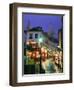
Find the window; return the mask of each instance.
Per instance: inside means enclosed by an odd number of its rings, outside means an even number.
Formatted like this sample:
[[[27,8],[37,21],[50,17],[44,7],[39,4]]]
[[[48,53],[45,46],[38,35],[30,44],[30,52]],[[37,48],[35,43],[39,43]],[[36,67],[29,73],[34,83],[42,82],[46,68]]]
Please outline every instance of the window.
[[[33,38],[33,34],[31,32],[29,35],[29,39],[32,39]]]
[[[38,34],[35,34],[35,38],[38,38]]]

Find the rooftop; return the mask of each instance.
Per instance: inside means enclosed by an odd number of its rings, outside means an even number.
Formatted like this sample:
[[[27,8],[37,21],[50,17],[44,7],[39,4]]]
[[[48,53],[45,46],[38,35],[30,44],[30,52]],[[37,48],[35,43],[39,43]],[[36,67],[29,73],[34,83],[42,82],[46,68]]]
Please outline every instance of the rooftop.
[[[38,27],[40,26],[36,27],[35,27],[28,30],[25,30],[24,33],[31,32],[42,32],[45,37],[46,37],[51,41],[55,43],[58,43],[58,40],[56,38],[52,37],[51,38],[48,34],[48,32],[44,32],[42,28],[43,27]]]
[[[28,30],[23,31],[25,32],[29,32],[33,31],[38,32],[43,32],[42,27],[38,27],[40,26],[36,27],[35,27]]]

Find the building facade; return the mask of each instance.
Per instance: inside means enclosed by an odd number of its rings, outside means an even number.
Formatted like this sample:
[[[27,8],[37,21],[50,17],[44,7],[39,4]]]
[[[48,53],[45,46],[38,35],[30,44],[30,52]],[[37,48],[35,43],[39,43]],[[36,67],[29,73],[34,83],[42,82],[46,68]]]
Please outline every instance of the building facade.
[[[57,43],[55,39],[54,41],[54,37],[52,40],[46,31],[45,33],[42,29],[42,27],[36,27],[34,28],[33,28],[29,30],[26,31],[24,35],[25,37],[25,41],[26,43],[33,42],[34,43],[35,42],[39,44],[40,43],[39,40],[42,39],[41,45],[48,49],[50,51],[55,50],[57,48],[58,42]]]

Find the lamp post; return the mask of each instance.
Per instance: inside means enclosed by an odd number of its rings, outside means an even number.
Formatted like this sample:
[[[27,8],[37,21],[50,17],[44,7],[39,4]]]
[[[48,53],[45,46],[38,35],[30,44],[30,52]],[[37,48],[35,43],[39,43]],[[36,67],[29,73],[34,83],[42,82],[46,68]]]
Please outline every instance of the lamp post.
[[[39,41],[40,53],[40,74],[41,72],[41,58],[42,60],[41,55],[41,47],[42,47],[41,43],[43,42],[43,38],[39,38],[39,40],[37,41]]]

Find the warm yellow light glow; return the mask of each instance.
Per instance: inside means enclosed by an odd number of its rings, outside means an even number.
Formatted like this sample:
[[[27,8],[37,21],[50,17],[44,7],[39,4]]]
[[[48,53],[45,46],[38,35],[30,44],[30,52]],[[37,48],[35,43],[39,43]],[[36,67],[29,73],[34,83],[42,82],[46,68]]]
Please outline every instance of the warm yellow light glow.
[[[47,50],[45,50],[45,53],[47,53]]]
[[[46,50],[43,48],[41,48],[41,52],[44,52]]]
[[[38,50],[37,52],[36,50],[36,54],[39,54]]]
[[[29,52],[29,55],[33,54],[31,53],[33,52]]]
[[[35,53],[33,53],[33,57],[35,57]]]
[[[33,41],[30,43],[35,44],[37,43]]]
[[[42,57],[44,57],[44,53],[43,52]]]
[[[29,45],[29,41],[28,40],[26,44]]]
[[[39,53],[37,56],[36,54],[36,58],[39,58],[40,57]]]

